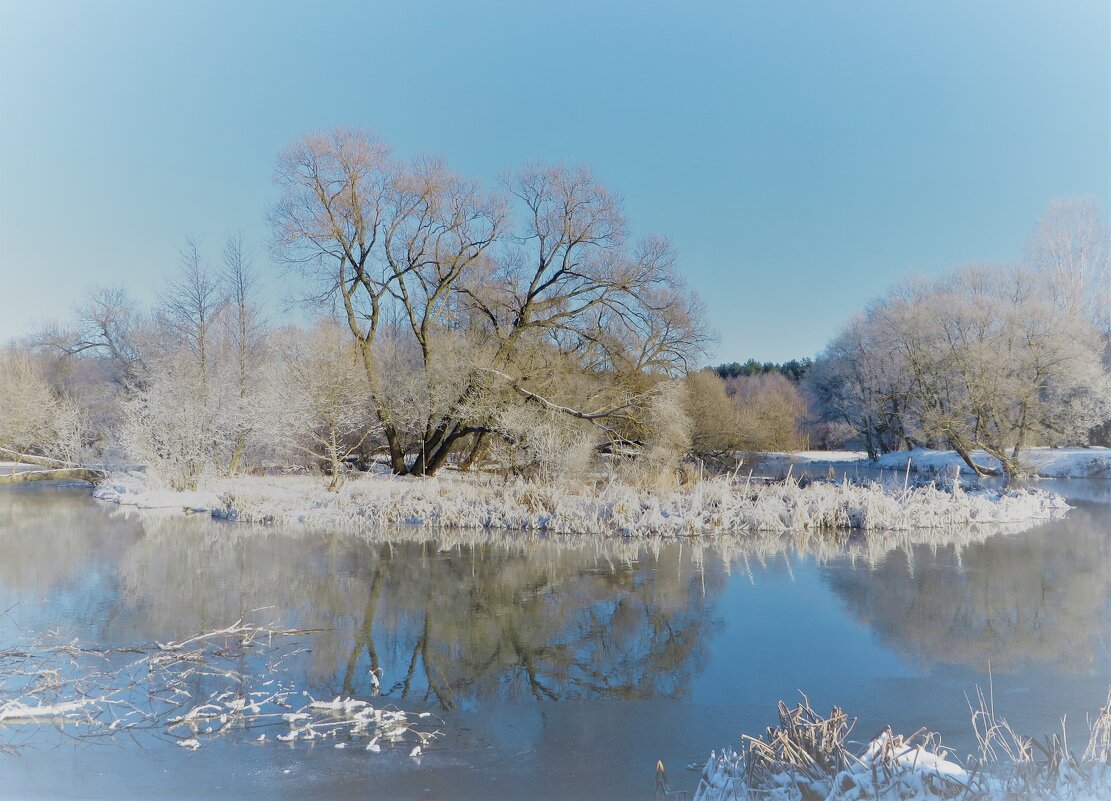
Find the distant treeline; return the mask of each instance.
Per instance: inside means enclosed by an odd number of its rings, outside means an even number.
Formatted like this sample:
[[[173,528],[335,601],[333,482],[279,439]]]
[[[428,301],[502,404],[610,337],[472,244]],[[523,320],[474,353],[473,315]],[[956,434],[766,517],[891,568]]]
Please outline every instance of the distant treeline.
[[[754,359],[750,359],[743,363],[734,362],[721,364],[714,368],[715,372],[724,380],[744,376],[755,376],[773,373],[779,373],[791,381],[796,383],[801,381],[813,365],[813,360],[808,358],[790,360],[782,363],[766,362],[759,362]]]

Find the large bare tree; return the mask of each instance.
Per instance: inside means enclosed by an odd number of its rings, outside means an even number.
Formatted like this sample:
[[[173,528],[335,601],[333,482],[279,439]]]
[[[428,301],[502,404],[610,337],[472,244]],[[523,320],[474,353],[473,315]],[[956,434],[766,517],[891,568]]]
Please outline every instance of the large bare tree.
[[[299,268],[316,283],[309,299],[333,304],[357,343],[393,470],[397,473],[431,474],[462,444],[498,430],[498,412],[513,401],[578,420],[601,421],[628,411],[652,383],[627,379],[681,370],[706,339],[699,308],[678,277],[671,248],[662,238],[629,243],[619,201],[585,170],[531,166],[506,180],[508,194],[487,191],[451,172],[438,160],[397,161],[377,136],[368,131],[341,129],[300,139],[279,157],[277,176],[283,195],[271,213],[276,257]],[[516,218],[508,207],[508,196],[518,205]]]

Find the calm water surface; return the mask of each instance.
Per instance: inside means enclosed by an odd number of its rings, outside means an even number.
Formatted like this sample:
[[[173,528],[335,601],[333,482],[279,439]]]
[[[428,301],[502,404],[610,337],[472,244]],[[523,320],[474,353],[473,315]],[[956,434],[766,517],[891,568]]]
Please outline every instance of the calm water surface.
[[[864,740],[887,722],[908,733],[925,724],[964,754],[972,747],[966,696],[992,680],[996,703],[1019,729],[1035,734],[1055,730],[1063,713],[1079,739],[1085,715],[1103,703],[1111,678],[1111,481],[1058,484],[1080,504],[1065,520],[1010,533],[959,537],[959,546],[921,532],[918,545],[894,538],[859,538],[816,554],[729,539],[718,543],[557,542],[472,535],[348,534],[240,527],[198,518],[140,516],[94,502],[82,490],[39,487],[0,490],[0,611],[0,648],[35,634],[111,646],[180,639],[246,618],[317,630],[284,666],[294,681],[317,697],[371,696],[371,670],[378,669],[386,704],[443,718],[443,734],[417,762],[396,748],[379,754],[307,744],[255,743],[254,735],[216,740],[192,753],[158,738],[120,738],[81,743],[48,728],[29,738],[24,727],[0,727],[0,743],[24,742],[14,755],[0,754],[0,798],[130,798],[651,799],[656,759],[663,759],[675,787],[693,790],[698,774],[684,766],[773,722],[776,702],[805,692],[819,709],[838,704],[860,718],[856,731]]]

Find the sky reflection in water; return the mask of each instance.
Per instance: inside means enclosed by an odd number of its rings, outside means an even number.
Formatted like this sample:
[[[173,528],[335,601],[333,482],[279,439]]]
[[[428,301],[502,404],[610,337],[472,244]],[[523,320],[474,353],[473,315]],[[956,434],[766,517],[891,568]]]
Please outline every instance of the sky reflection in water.
[[[1111,673],[1111,506],[1087,502],[1062,521],[1000,536],[961,532],[961,546],[945,545],[934,535],[859,538],[805,555],[771,544],[521,540],[484,534],[395,532],[360,535],[239,527],[197,518],[139,516],[94,503],[79,491],[32,488],[0,493],[0,609],[15,605],[0,631],[5,641],[56,628],[59,638],[108,645],[179,639],[245,618],[325,631],[311,637],[311,650],[290,663],[291,678],[318,697],[371,694],[371,670],[377,670],[389,702],[405,709],[434,711],[446,720],[445,735],[417,765],[403,756],[224,741],[191,753],[157,743],[141,752],[125,744],[81,748],[57,737],[0,763],[0,797],[52,797],[72,792],[94,797],[230,795],[361,795],[390,798],[649,798],[654,760],[663,758],[679,787],[696,782],[681,766],[770,723],[776,700],[806,691],[818,708],[836,703],[861,718],[857,732],[864,738],[887,721],[904,730],[930,725],[961,750],[970,747],[966,694],[987,683],[990,663],[997,703],[1018,726],[1036,734],[1053,728],[1062,713],[1077,725],[1104,700]]]

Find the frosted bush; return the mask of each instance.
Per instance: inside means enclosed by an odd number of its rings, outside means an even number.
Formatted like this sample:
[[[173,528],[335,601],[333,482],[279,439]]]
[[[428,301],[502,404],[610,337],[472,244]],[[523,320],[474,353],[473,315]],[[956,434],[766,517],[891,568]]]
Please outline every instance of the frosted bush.
[[[118,434],[120,443],[128,457],[146,466],[154,478],[177,490],[194,490],[203,472],[214,466],[218,448],[230,440],[231,432],[222,428],[220,416],[213,411],[219,407],[212,397],[213,389],[182,362],[173,362],[157,372],[144,387],[126,400],[122,406],[122,423]]]
[[[23,453],[31,453],[67,461],[77,460],[82,454],[87,436],[87,421],[83,409],[69,397],[55,390],[48,381],[40,364],[27,354],[15,351],[0,351],[0,446]]]
[[[594,455],[597,438],[594,430],[577,420],[565,416],[541,413],[532,408],[516,405],[503,410],[498,416],[498,429],[501,436],[490,454],[497,462],[512,467],[513,471],[546,484],[555,484],[581,477],[589,471]]]

